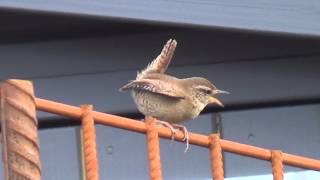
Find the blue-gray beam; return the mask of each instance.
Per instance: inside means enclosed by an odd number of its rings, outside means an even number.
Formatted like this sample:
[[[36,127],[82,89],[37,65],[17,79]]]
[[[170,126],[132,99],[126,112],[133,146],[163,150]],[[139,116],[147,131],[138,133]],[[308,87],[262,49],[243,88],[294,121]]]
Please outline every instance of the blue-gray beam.
[[[254,1],[246,0],[241,1],[233,0],[229,1],[217,0],[213,1],[205,0],[198,1],[194,0],[177,0],[173,1],[157,0],[152,1],[146,0],[135,1],[125,0],[120,1],[116,0],[93,1],[85,0],[72,1],[64,0],[49,1],[33,0],[26,1],[8,0],[0,1],[0,8],[14,8],[48,12],[81,14],[101,17],[127,19],[154,22],[172,23],[198,25],[204,26],[242,29],[264,31],[279,32],[310,35],[320,35],[320,20],[320,1],[310,0],[303,1],[295,0],[281,0],[283,1],[271,0]]]

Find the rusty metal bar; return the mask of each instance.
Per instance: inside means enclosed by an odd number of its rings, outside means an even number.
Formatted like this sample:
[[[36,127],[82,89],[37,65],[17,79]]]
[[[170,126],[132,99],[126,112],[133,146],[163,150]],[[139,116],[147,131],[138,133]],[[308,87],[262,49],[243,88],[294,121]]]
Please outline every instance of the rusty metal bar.
[[[147,142],[148,155],[149,163],[149,168],[150,180],[162,180],[161,164],[160,155],[160,151],[159,138],[157,129],[156,124],[156,120],[153,118],[149,117],[147,118],[146,116],[146,122],[147,132],[146,130]]]
[[[113,115],[94,111],[92,113],[95,122],[110,126],[129,130],[142,133],[146,133],[147,129],[145,123],[131,119]],[[271,154],[270,150],[253,146],[238,143],[226,140],[220,139],[221,146],[223,151],[225,151],[241,155],[255,158],[270,161],[271,159]],[[81,109],[77,107],[38,98],[36,98],[36,107],[40,110],[47,112],[53,113],[77,119],[81,117]],[[300,156],[283,153],[283,160],[284,164],[302,168],[310,169],[320,171],[320,160],[317,160]],[[200,134],[190,133],[189,138],[189,142],[192,144],[205,147],[209,147],[209,141],[208,136],[202,135]],[[161,127],[157,127],[160,138],[161,137],[171,139],[171,131],[167,128]],[[175,138],[177,140],[182,141],[184,134],[180,131],[176,133]]]
[[[82,107],[81,105],[82,113],[82,128],[83,138],[84,158],[85,158],[86,180],[99,180],[99,171],[97,155],[96,146],[96,134],[94,125],[94,121],[92,115],[92,105],[83,105]]]
[[[10,79],[1,84],[1,104],[0,109],[1,119],[2,141],[3,147],[2,149],[4,165],[4,179],[7,180],[19,179],[40,180],[41,178],[40,150],[38,140],[36,111],[33,88],[31,81],[16,80]]]
[[[283,167],[283,159],[282,152],[278,150],[272,150],[271,153],[271,159],[272,167],[273,179],[276,180],[283,180],[284,176]]]
[[[81,165],[81,173],[82,177],[81,178],[82,180],[86,180],[87,179],[85,162],[84,144],[83,129],[81,128],[79,129],[80,139],[80,149]]]
[[[214,180],[224,180],[224,174],[223,163],[222,148],[220,142],[220,138],[219,134],[213,134],[209,136],[210,146],[209,145],[210,153],[211,170],[212,178]]]

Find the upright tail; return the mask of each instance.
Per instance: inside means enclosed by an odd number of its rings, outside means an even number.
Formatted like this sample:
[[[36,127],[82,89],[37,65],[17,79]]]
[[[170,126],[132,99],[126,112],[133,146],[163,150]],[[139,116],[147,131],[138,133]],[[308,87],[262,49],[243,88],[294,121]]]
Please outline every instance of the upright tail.
[[[161,53],[157,56],[157,58],[152,61],[144,70],[137,74],[137,79],[142,79],[145,74],[154,73],[164,73],[169,65],[174,53],[175,49],[177,45],[177,41],[173,39],[169,39],[163,48]]]

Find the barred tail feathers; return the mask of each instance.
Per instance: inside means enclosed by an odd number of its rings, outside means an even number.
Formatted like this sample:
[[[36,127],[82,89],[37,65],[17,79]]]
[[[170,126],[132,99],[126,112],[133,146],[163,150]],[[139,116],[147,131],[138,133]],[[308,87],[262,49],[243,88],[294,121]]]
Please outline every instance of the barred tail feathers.
[[[177,41],[173,39],[169,39],[163,48],[161,52],[157,57],[157,58],[150,63],[143,71],[137,74],[137,79],[143,78],[144,75],[150,73],[164,73],[169,65],[175,51],[175,49],[177,45]]]

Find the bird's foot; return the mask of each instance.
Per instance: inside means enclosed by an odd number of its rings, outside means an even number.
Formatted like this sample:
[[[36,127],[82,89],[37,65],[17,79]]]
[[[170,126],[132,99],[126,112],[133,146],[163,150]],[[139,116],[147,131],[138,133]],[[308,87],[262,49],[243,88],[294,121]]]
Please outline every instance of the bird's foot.
[[[182,141],[186,141],[186,147],[184,151],[185,152],[187,152],[189,148],[189,133],[186,127],[182,125],[178,124],[170,124],[169,122],[157,120],[157,124],[159,124],[169,128],[170,129],[172,134],[171,135],[171,140],[174,141],[176,132],[178,132],[178,130],[181,130],[183,132],[184,136],[182,140]]]
[[[172,134],[171,135],[171,140],[174,141],[175,135],[178,130],[174,128],[174,126],[169,123],[165,121],[163,121],[157,120],[157,124],[159,124],[169,128],[170,129]]]
[[[172,126],[177,128],[181,130],[182,130],[182,131],[184,135],[183,139],[182,140],[182,141],[186,141],[186,147],[184,151],[186,153],[188,151],[189,147],[189,133],[186,127],[182,125],[178,124],[173,124]]]

